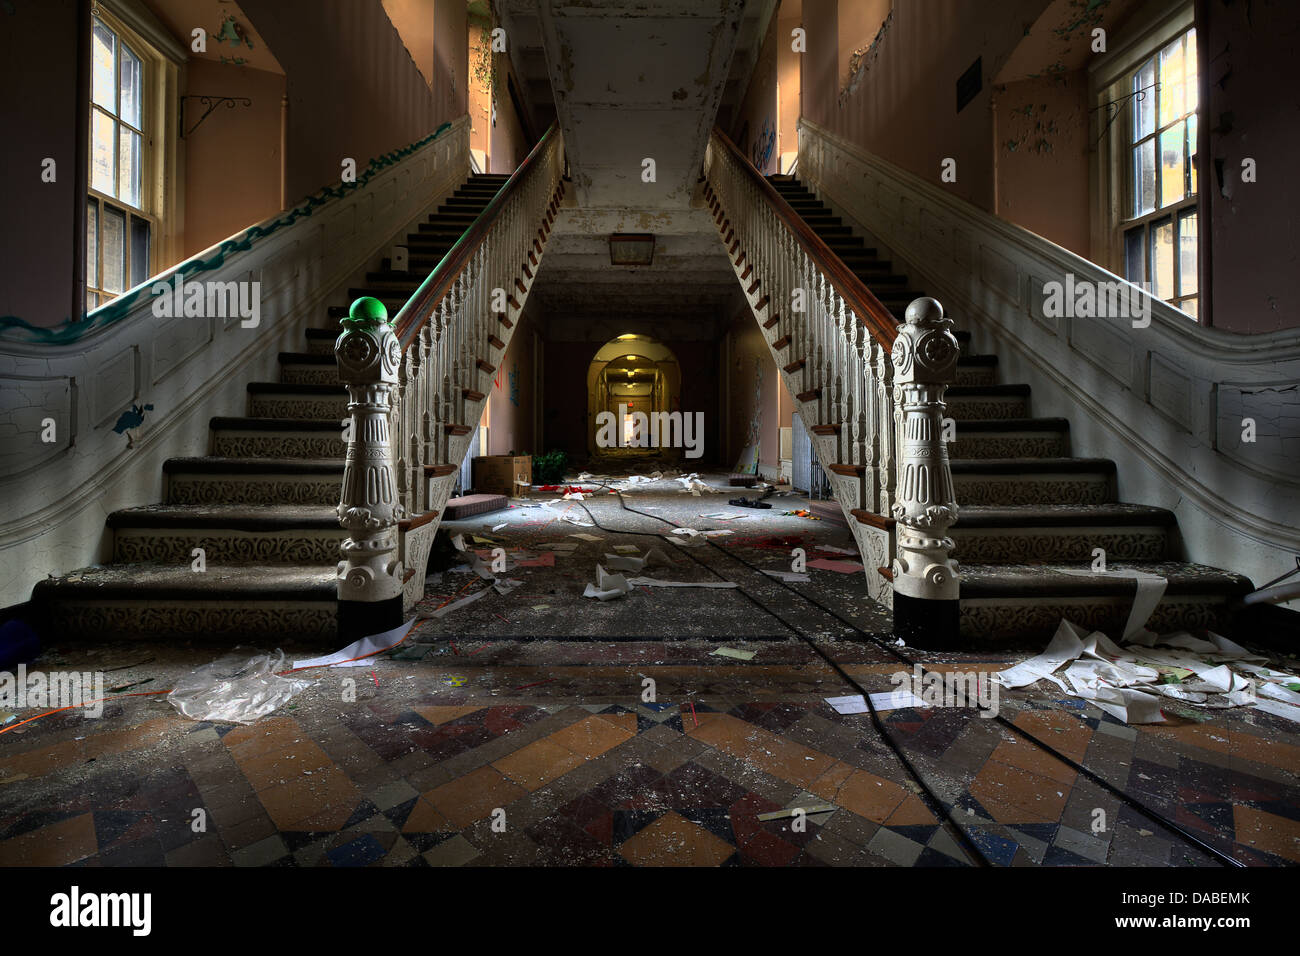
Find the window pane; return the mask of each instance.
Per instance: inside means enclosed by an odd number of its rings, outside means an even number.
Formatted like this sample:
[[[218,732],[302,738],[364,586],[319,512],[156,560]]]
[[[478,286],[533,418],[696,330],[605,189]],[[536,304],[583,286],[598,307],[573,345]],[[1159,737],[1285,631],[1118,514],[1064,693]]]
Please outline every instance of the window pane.
[[[1134,77],[1134,142],[1153,133],[1155,129],[1155,115],[1156,91],[1150,88],[1155,82],[1155,62],[1153,58],[1145,64]]]
[[[102,237],[103,281],[101,287],[108,292],[123,292],[125,276],[125,213],[110,206],[105,206],[103,210],[103,222]]]
[[[1155,164],[1155,141],[1153,137],[1140,145],[1133,150],[1134,216],[1142,216],[1156,209]]]
[[[117,125],[113,119],[97,109],[92,109],[91,126],[91,185],[95,190],[110,195],[116,195],[116,183],[115,179],[117,147],[115,141],[115,129]]]
[[[88,201],[87,208],[87,241],[86,245],[87,285],[91,287],[99,287],[98,266],[98,203],[93,199]]]
[[[120,49],[120,74],[119,81],[121,92],[121,101],[120,116],[124,121],[137,128],[141,127],[141,115],[142,109],[141,98],[142,82],[141,61],[123,45]]]
[[[86,310],[89,312],[96,308],[98,304],[98,295],[93,292],[87,292],[86,305]]]
[[[132,215],[131,220],[131,273],[130,286],[133,287],[142,283],[149,277],[149,249],[150,227],[149,221]]]
[[[1145,267],[1144,243],[1145,229],[1141,225],[1126,232],[1124,238],[1125,278],[1134,283],[1140,285],[1146,280]]]
[[[1198,218],[1196,209],[1181,212],[1178,223],[1179,255],[1180,259],[1179,264],[1180,271],[1178,295],[1183,296],[1198,293]]]
[[[1156,298],[1166,300],[1174,296],[1174,253],[1173,246],[1174,232],[1172,220],[1167,217],[1151,224],[1150,231],[1150,250],[1152,293]]]
[[[1197,296],[1179,302],[1177,307],[1193,318],[1199,318],[1199,300]]]
[[[1185,51],[1185,108],[1187,112],[1194,112],[1198,107],[1198,66],[1196,46],[1196,30],[1192,29],[1187,35]]]
[[[1187,154],[1189,158],[1188,169],[1188,195],[1196,195],[1198,191],[1196,155],[1198,147],[1198,116],[1193,114],[1186,120],[1188,141],[1188,147]]]
[[[1182,199],[1187,189],[1186,173],[1183,163],[1183,151],[1187,146],[1187,133],[1182,123],[1177,123],[1160,134],[1160,206],[1167,206]]]
[[[1159,124],[1163,127],[1185,114],[1185,89],[1186,83],[1184,49],[1184,38],[1180,37],[1160,52]]]
[[[117,107],[117,90],[114,80],[115,46],[116,37],[100,20],[94,19],[92,30],[92,97],[94,102],[115,115]]]
[[[140,135],[130,131],[124,127],[119,127],[120,160],[118,197],[134,207],[140,207],[141,177]]]

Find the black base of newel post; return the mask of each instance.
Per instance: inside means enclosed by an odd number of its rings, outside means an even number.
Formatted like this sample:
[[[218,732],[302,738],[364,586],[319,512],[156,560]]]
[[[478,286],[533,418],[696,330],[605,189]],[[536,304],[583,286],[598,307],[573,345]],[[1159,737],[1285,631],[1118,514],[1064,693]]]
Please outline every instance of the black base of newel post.
[[[344,645],[351,643],[361,638],[386,632],[400,626],[403,622],[403,599],[400,595],[391,599],[375,602],[350,601],[342,600],[337,602],[338,635]]]
[[[925,650],[961,650],[959,634],[959,600],[935,600],[915,598],[895,592],[893,596],[894,636],[902,639],[906,645]]]

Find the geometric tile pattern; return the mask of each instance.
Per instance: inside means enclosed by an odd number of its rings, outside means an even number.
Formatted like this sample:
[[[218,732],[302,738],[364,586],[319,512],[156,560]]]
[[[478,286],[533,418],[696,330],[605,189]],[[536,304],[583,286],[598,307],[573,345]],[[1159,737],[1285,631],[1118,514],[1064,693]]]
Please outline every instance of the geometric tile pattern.
[[[145,701],[123,701],[111,722],[58,714],[0,739],[0,865],[188,866],[551,865],[590,866],[962,866],[972,859],[929,806],[864,715],[838,715],[817,694],[791,693],[758,702],[715,693],[666,706],[595,701],[566,687],[551,695],[506,700],[435,683],[433,692],[381,695],[341,709],[308,698],[247,728],[193,723]],[[1207,722],[1173,719],[1165,725],[1128,727],[1075,701],[1007,692],[1000,701],[1005,717],[1237,860],[1256,866],[1300,863],[1300,742],[1285,722],[1261,713],[1229,712]],[[963,709],[907,709],[884,714],[885,722],[909,759],[973,843],[994,865],[1213,865],[1212,859],[1024,739]],[[754,690],[744,666],[699,665],[712,690]],[[428,674],[419,662],[382,661],[387,686],[402,686],[405,673]],[[759,814],[828,803],[834,811],[760,821]],[[869,682],[887,666],[856,666],[858,680]]]

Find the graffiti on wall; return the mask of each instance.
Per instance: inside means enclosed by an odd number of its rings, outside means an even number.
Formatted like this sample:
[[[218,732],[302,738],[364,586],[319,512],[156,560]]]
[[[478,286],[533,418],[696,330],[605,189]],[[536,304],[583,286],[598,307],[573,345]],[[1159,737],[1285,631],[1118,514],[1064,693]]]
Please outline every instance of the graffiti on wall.
[[[751,158],[756,168],[761,171],[766,169],[772,158],[776,143],[776,132],[772,125],[770,118],[764,118],[763,127],[757,135],[751,148]]]

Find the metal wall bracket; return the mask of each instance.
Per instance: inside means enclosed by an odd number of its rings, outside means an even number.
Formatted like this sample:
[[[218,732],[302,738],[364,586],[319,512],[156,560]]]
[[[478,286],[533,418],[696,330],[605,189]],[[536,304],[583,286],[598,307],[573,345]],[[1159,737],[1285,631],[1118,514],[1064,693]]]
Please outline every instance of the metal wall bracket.
[[[247,97],[217,96],[213,95],[193,94],[180,97],[179,108],[179,134],[182,139],[196,130],[209,115],[220,106],[224,105],[229,109],[234,109],[237,103],[247,108],[252,106],[252,100]],[[192,127],[185,129],[185,103],[186,99],[198,99],[206,109]]]

